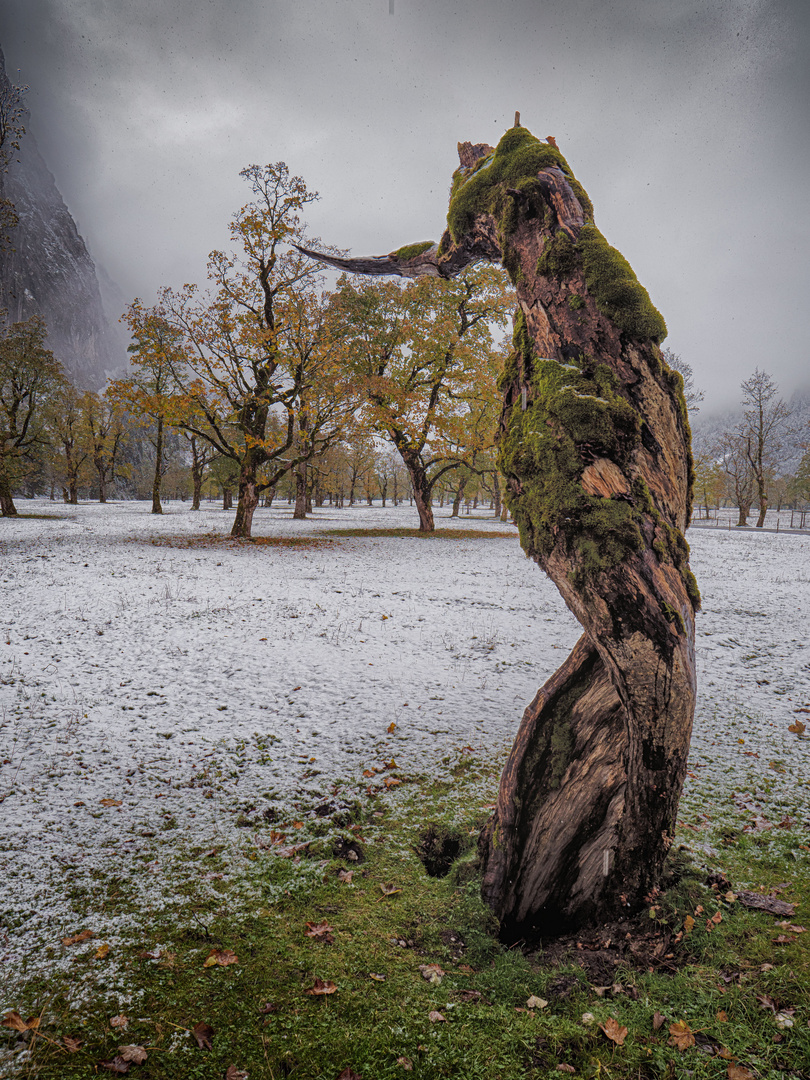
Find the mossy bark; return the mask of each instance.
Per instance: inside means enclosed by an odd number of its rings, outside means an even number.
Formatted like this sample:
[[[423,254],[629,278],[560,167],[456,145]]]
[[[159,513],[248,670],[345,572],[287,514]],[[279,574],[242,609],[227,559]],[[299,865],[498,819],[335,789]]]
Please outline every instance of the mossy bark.
[[[655,884],[672,841],[686,766],[695,701],[694,615],[700,601],[683,534],[691,514],[692,469],[689,426],[681,382],[664,363],[657,343],[667,334],[664,322],[627,262],[594,227],[592,205],[559,151],[515,126],[496,147],[459,144],[460,167],[453,179],[447,228],[438,246],[410,258],[320,259],[360,273],[452,276],[479,259],[502,262],[511,276],[519,301],[511,354],[499,383],[504,401],[500,428],[499,467],[506,480],[506,500],[526,551],[550,576],[586,632],[562,668],[546,683],[526,712],[502,778],[496,812],[480,838],[484,897],[501,922],[503,938],[536,937],[640,907]]]

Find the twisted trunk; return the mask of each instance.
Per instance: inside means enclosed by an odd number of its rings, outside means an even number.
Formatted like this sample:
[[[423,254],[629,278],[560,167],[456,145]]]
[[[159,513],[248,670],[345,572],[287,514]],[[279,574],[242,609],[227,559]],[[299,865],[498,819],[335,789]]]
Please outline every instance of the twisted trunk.
[[[512,352],[500,381],[504,396],[499,445],[499,469],[506,479],[506,500],[526,551],[549,575],[585,631],[570,656],[528,706],[501,781],[496,811],[479,838],[484,897],[500,920],[504,939],[543,935],[641,906],[658,878],[673,837],[687,759],[695,700],[694,613],[700,603],[683,535],[691,515],[691,439],[680,377],[668,368],[657,345],[667,330],[623,256],[609,246],[593,224],[591,204],[555,145],[544,145],[516,124],[497,146],[458,144],[461,167],[455,175],[446,231],[440,243],[413,256],[354,260],[314,255],[324,261],[364,273],[453,276],[478,259],[503,262],[515,286],[518,300]]]

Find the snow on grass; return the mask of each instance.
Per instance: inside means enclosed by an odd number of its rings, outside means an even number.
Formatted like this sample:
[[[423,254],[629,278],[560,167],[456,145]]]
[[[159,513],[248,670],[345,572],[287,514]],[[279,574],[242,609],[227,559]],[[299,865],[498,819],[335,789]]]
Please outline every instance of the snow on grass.
[[[551,583],[522,556],[513,528],[484,515],[451,520],[438,510],[438,537],[346,536],[345,530],[413,528],[416,513],[408,507],[321,509],[307,522],[294,522],[287,506],[257,511],[254,533],[271,544],[229,541],[232,514],[208,506],[196,514],[177,503],[155,517],[144,503],[64,506],[21,500],[22,518],[0,522],[0,875],[0,1004],[11,1007],[19,971],[70,964],[57,942],[83,928],[75,922],[95,881],[123,890],[134,913],[177,904],[179,881],[186,896],[213,896],[223,875],[243,878],[249,903],[254,834],[236,827],[264,812],[281,821],[314,820],[314,807],[328,797],[358,793],[363,771],[396,761],[399,776],[438,775],[463,754],[501,763],[526,703],[565,657],[581,632]],[[693,566],[703,593],[697,645],[700,686],[688,805],[705,819],[740,808],[728,800],[738,788],[808,817],[808,739],[786,730],[810,703],[810,651],[807,644],[810,550],[809,536],[692,529]],[[114,944],[124,915],[106,915],[102,904],[94,914],[96,934]],[[464,539],[440,538],[443,526],[467,530]]]

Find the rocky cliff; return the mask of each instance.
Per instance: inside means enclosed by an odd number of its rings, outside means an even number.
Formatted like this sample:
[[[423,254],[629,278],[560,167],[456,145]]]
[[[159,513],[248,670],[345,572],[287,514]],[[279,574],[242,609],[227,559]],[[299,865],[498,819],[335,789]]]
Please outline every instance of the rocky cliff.
[[[83,389],[99,389],[111,375],[119,374],[126,365],[125,343],[119,328],[105,311],[95,265],[32,135],[28,115],[22,121],[26,129],[18,150],[7,153],[6,171],[0,173],[0,196],[12,201],[19,223],[8,231],[8,242],[0,252],[0,308],[7,310],[10,321],[19,321],[39,312],[46,320],[49,334],[48,345],[76,385]],[[0,96],[12,93],[0,49]],[[118,312],[111,313],[117,321]]]

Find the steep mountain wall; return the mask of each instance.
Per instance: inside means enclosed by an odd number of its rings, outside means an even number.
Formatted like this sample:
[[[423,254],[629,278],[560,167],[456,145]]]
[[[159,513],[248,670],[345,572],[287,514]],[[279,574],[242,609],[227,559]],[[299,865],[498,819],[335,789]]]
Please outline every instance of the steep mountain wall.
[[[8,232],[9,241],[0,252],[0,308],[7,310],[10,321],[19,321],[39,312],[48,325],[48,345],[76,385],[83,389],[99,389],[111,375],[119,374],[126,366],[125,344],[118,326],[111,323],[103,304],[96,269],[85,244],[47,166],[38,149],[27,116],[23,119],[26,129],[17,152],[11,151],[6,173],[0,173],[0,196],[12,201],[19,223]],[[0,49],[0,94],[11,92]]]

